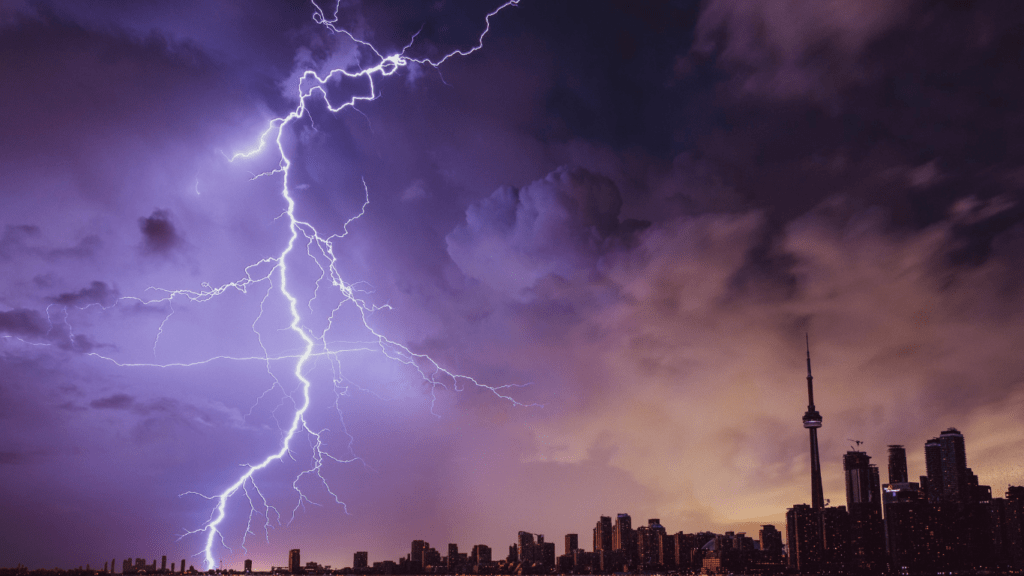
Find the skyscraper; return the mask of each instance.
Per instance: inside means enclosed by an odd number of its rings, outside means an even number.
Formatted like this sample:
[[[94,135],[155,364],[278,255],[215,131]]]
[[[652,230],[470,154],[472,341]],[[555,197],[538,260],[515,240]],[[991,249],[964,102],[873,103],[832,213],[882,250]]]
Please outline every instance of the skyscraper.
[[[948,428],[941,433],[939,437],[930,439],[925,444],[927,479],[926,492],[930,503],[968,503],[972,498],[971,492],[972,474],[966,464],[964,437],[956,428]]]
[[[288,562],[288,566],[289,572],[293,574],[297,574],[301,573],[300,549],[293,549],[289,551]]]
[[[805,504],[798,504],[787,510],[786,518],[787,542],[789,566],[798,572],[812,572],[819,569],[822,560],[821,537],[821,511]]]
[[[965,503],[970,499],[969,486],[972,475],[968,469],[966,463],[964,437],[956,428],[948,428],[939,435],[942,473],[942,500],[949,502]]]
[[[574,550],[578,549],[578,534],[567,534],[565,537],[565,554],[570,555]]]
[[[594,552],[599,552],[605,550],[612,551],[612,524],[611,517],[601,516],[594,529],[593,542],[593,546]]]
[[[649,519],[648,525],[639,527],[636,531],[636,540],[637,560],[641,568],[650,568],[661,564],[661,540],[666,534],[666,530],[660,523],[660,519]]]
[[[353,560],[353,570],[364,570],[368,568],[368,551],[358,551],[354,553]]]
[[[474,564],[482,564],[491,562],[492,556],[491,548],[482,544],[473,546],[472,556]]]
[[[845,479],[847,504],[866,502],[870,500],[871,479],[869,466],[870,458],[865,452],[851,450],[844,455],[843,460]]]
[[[822,416],[815,410],[813,395],[813,381],[811,373],[811,365],[809,351],[809,336],[805,335],[807,355],[806,359],[807,365],[807,383],[809,406],[802,419],[804,427],[809,430],[810,441],[811,473],[812,509],[819,510],[824,509],[824,502],[817,434],[817,430],[822,424]]]
[[[458,547],[457,543],[449,543],[448,545],[447,566],[449,570],[453,569],[454,567],[458,565],[459,560],[459,556]]]
[[[636,545],[636,536],[635,532],[631,527],[631,518],[629,514],[621,513],[617,515],[615,524],[613,528],[612,543],[612,549],[621,554],[621,558],[628,564],[632,565],[637,556]]]
[[[421,569],[425,566],[425,553],[430,544],[422,540],[414,540],[411,544],[411,548],[409,560],[413,563],[417,563]]]
[[[782,536],[780,532],[776,529],[774,525],[763,525],[759,531],[759,539],[760,549],[767,554],[777,555],[781,555],[783,550]]]
[[[849,562],[856,571],[864,573],[880,573],[884,565],[885,546],[880,487],[879,469],[870,463],[870,456],[863,452],[851,451],[845,454],[843,459],[846,482],[847,506],[849,513]],[[890,447],[890,461],[892,456],[892,451]]]
[[[908,474],[906,452],[903,445],[888,445],[888,470],[889,484],[908,483]]]
[[[922,486],[929,502],[940,502],[943,498],[943,489],[944,483],[943,478],[942,455],[941,442],[939,438],[932,438],[927,441],[925,445],[926,474],[927,482],[923,482]]]

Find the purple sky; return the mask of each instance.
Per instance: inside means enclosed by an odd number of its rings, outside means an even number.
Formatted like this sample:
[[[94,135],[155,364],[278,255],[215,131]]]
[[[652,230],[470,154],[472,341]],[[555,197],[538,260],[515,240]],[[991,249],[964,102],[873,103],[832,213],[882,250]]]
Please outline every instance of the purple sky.
[[[501,557],[520,529],[559,538],[576,532],[587,549],[597,516],[629,512],[637,524],[656,516],[671,531],[755,531],[764,522],[782,527],[785,508],[809,500],[803,333],[810,332],[826,499],[845,504],[841,457],[856,438],[885,473],[885,444],[906,444],[912,477],[923,473],[923,442],[951,425],[965,433],[969,465],[997,496],[1024,481],[1024,143],[1023,13],[1010,3],[842,2],[557,2],[525,0],[495,16],[482,50],[434,69],[413,64],[375,82],[378,99],[332,114],[317,100],[283,131],[295,214],[325,237],[345,232],[369,195],[366,211],[333,246],[338,272],[371,312],[365,318],[332,287],[301,242],[286,261],[303,331],[329,336],[303,370],[311,385],[306,423],[333,457],[311,476],[316,437],[297,434],[289,457],[273,462],[230,500],[214,556],[227,567],[282,565],[296,546],[307,560],[348,567],[356,550],[369,550],[371,562],[406,554],[410,540],[492,546]],[[290,237],[281,177],[274,149],[229,163],[227,156],[254,149],[269,121],[295,110],[301,74],[376,65],[374,53],[314,22],[315,5],[298,2],[134,2],[8,1],[0,10],[0,461],[0,566],[67,567],[162,554],[202,567],[205,535],[178,537],[207,523],[215,503],[188,492],[217,495],[279,447],[303,395],[293,371],[305,344],[293,330],[279,276],[197,301],[153,289],[204,291],[246,278],[246,267],[282,253]],[[344,3],[337,25],[391,55],[419,33],[406,55],[433,59],[474,45],[495,2]],[[374,331],[477,381],[441,389],[367,344]],[[332,102],[366,91],[365,80],[328,83]]]

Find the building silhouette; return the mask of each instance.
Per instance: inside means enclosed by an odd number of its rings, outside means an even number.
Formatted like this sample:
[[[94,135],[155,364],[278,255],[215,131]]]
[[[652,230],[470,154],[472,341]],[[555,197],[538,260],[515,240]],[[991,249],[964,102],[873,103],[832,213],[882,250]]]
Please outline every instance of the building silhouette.
[[[652,569],[663,566],[662,557],[662,540],[666,535],[666,530],[660,523],[660,519],[649,519],[647,525],[639,527],[636,531],[636,535],[637,565],[642,569]]]
[[[969,488],[970,480],[973,475],[967,467],[965,445],[963,436],[956,428],[948,428],[940,434],[939,439],[942,484],[940,501],[962,503],[969,502],[971,496]]]
[[[457,543],[448,543],[448,554],[446,558],[446,563],[449,570],[453,570],[457,566],[465,563],[460,561],[460,556]]]
[[[593,536],[593,550],[596,552],[612,550],[612,525],[611,518],[606,516],[601,516],[594,529]]]
[[[293,549],[289,551],[288,560],[288,571],[293,574],[298,574],[302,573],[302,569],[300,557],[300,549]]]
[[[813,572],[820,569],[822,560],[821,539],[821,518],[820,511],[806,504],[798,504],[787,510],[786,519],[788,558],[789,567],[798,572]]]
[[[565,546],[564,553],[569,556],[575,550],[579,548],[578,541],[578,534],[565,534]]]
[[[475,545],[472,550],[472,563],[477,565],[490,563],[492,560],[492,551],[490,547],[481,544],[479,545]]]
[[[888,445],[888,484],[899,484],[908,482],[908,474],[906,452],[903,445]]]
[[[870,456],[864,452],[850,451],[844,455],[843,461],[846,484],[847,508],[849,515],[849,551],[848,565],[853,571],[869,574],[881,572],[885,565],[885,546],[879,471],[877,467],[870,463]],[[890,448],[890,461],[892,453]]]
[[[921,489],[929,502],[940,502],[943,494],[942,488],[944,485],[942,467],[942,452],[940,438],[933,438],[926,441],[925,448],[926,475],[921,477]]]
[[[619,513],[616,518],[612,533],[612,550],[617,553],[617,561],[630,566],[637,559],[636,534],[631,525],[631,518],[629,514],[623,513]]]
[[[356,551],[353,556],[353,569],[357,571],[365,571],[369,567],[368,558],[368,551]]]

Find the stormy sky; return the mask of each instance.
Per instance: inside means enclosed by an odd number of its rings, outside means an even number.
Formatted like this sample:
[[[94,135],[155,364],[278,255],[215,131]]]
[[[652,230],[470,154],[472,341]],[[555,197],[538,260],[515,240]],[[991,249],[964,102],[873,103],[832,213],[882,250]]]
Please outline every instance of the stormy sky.
[[[323,565],[349,566],[355,550],[369,550],[371,562],[404,556],[411,540],[491,546],[501,558],[519,529],[560,538],[574,532],[587,550],[598,516],[629,512],[637,525],[658,517],[669,531],[755,531],[766,522],[782,528],[786,507],[810,501],[808,441],[799,419],[806,408],[804,334],[811,344],[826,499],[845,505],[841,457],[857,439],[886,475],[885,445],[906,444],[912,478],[924,473],[923,443],[951,425],[965,433],[968,464],[996,496],[1024,482],[1024,141],[1023,13],[1009,2],[793,1],[614,2],[524,0],[494,16],[482,49],[434,68],[414,63],[372,82],[378,98],[333,114],[318,96],[281,132],[295,217],[331,240],[337,272],[368,313],[341,298],[303,238],[290,254],[287,281],[304,334],[328,335],[302,371],[311,384],[306,433],[231,499],[214,554],[227,567],[284,565],[291,547]],[[356,71],[398,51],[420,60],[474,47],[496,2],[341,2],[336,23],[380,54],[316,22],[317,5],[300,2],[78,2],[14,0],[0,7],[0,498],[0,566],[65,567],[163,555],[201,567],[207,524],[219,495],[253,464],[276,452],[304,394],[293,372],[302,349],[273,259],[287,247],[291,232],[276,147],[230,161],[231,155],[256,149],[270,122],[297,109],[303,72]],[[372,344],[374,331],[468,378],[435,386]],[[331,102],[371,89],[359,78],[325,84]]]

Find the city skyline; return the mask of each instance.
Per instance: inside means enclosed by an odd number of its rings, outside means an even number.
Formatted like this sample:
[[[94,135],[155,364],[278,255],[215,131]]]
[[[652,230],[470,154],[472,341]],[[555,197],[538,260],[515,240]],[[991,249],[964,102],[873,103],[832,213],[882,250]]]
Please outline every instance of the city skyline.
[[[954,427],[967,441],[967,466],[998,494],[1024,483],[1024,148],[1020,144],[1024,12],[1002,3],[668,1],[644,3],[566,1],[306,2],[214,0],[182,11],[169,4],[34,0],[0,5],[0,359],[0,501],[5,503],[0,566],[77,565],[90,556],[161,555],[199,565],[280,564],[293,547],[324,564],[343,565],[357,549],[387,558],[404,554],[410,541],[502,543],[513,531],[579,536],[601,516],[628,510],[637,524],[652,518],[675,530],[754,533],[763,523],[782,528],[789,507],[814,502],[808,435],[818,443],[823,510],[844,500],[849,473],[841,458],[853,446],[884,462],[888,445],[905,445],[910,484],[960,458]],[[962,494],[968,477],[956,464],[942,493]]]
[[[921,470],[920,476],[909,476],[905,445],[887,445],[887,482],[883,486],[880,480],[881,474],[876,464],[870,463],[871,455],[852,446],[842,459],[846,495],[844,500],[833,502],[826,499],[821,506],[803,503],[794,504],[794,508],[804,507],[808,511],[834,510],[840,506],[851,514],[851,521],[863,514],[857,506],[871,502],[878,510],[877,522],[881,525],[882,500],[874,500],[883,497],[881,490],[889,492],[891,485],[897,493],[911,485],[915,491],[919,485],[928,495],[926,502],[966,501],[971,498],[964,493],[968,484],[966,480],[960,489],[957,482],[935,482],[934,479],[949,475],[948,470],[971,475],[971,468],[966,466],[966,451],[963,435],[956,429],[951,427],[924,443],[921,448],[927,464],[929,455],[938,453],[933,448],[938,445],[939,438],[945,439],[947,459],[939,463],[935,462]],[[306,556],[304,562],[299,549],[289,549],[286,562],[268,564],[263,569],[250,558],[243,560],[244,571],[301,573],[309,566],[321,567],[320,572],[341,570],[345,568],[358,569],[373,568],[383,562],[391,564],[391,568],[378,568],[396,574],[421,574],[424,555],[429,549],[438,555],[431,566],[438,567],[450,566],[447,559],[459,553],[459,546],[464,546],[473,553],[463,553],[459,565],[465,564],[469,559],[477,558],[477,549],[484,548],[489,563],[492,556],[496,565],[505,558],[500,554],[493,554],[493,550],[503,550],[504,546],[478,542],[470,544],[454,542],[431,547],[429,538],[412,540],[412,553],[395,557],[375,556],[373,550],[353,550],[349,555],[354,558],[347,564],[336,565]],[[631,534],[632,546],[643,548],[643,542],[637,543],[637,528],[632,526],[631,514],[626,512],[615,514],[615,520],[610,516],[601,516],[592,530],[593,547],[579,546],[580,534],[587,535],[585,530],[552,537],[546,541],[551,548],[551,557],[558,561],[560,556],[568,555],[573,550],[595,553],[601,550],[633,550],[627,554],[640,558],[642,554],[626,545],[626,532]],[[792,545],[791,540],[800,538],[798,532],[785,535],[791,521],[788,517],[781,527],[770,524],[759,525],[759,538],[754,538],[742,530],[727,530],[720,534],[701,528],[677,531],[680,535],[689,532],[689,536],[703,536],[693,545],[696,549],[721,536],[762,540],[764,530],[774,531],[786,548]],[[526,547],[545,544],[545,534],[519,530],[517,538],[510,538],[509,559],[513,556],[512,547],[522,551]],[[155,574],[157,559],[150,564],[145,563],[147,556],[139,557],[129,556],[122,561],[123,568],[119,573],[128,574],[144,570]],[[888,558],[893,553],[886,550],[886,540],[880,532],[873,535],[879,540],[873,544],[879,549],[874,552]],[[871,538],[870,534],[857,536],[849,543],[851,556],[857,555],[857,538]],[[182,559],[178,568],[172,561],[169,573],[181,573],[185,571],[186,559]],[[421,567],[401,570],[402,562],[411,560],[420,561]],[[658,527],[665,536],[667,530],[659,525],[660,519],[648,519],[649,525]],[[1015,490],[1019,500],[1024,494],[1024,488],[1011,486],[1006,495]],[[167,556],[163,555],[159,572],[168,573]],[[812,481],[809,501],[815,501],[816,486]],[[999,492],[989,490],[987,498],[1002,498]],[[243,571],[234,566],[217,566],[218,569]],[[881,573],[884,569],[875,565],[868,572]],[[564,544],[560,555],[555,543],[564,540]],[[201,567],[197,572],[190,562],[189,571],[195,573],[205,572]],[[445,547],[449,554],[443,557],[437,552]],[[985,480],[974,475],[974,486]],[[336,558],[345,555],[335,549],[332,556]],[[911,477],[921,479],[921,483],[908,482]],[[517,561],[522,561],[522,552],[516,551]],[[904,495],[895,497],[894,502],[906,499]],[[886,523],[890,521],[891,512],[886,512]],[[532,561],[541,562],[540,552]],[[938,486],[939,490],[929,490],[927,486]],[[762,544],[755,544],[758,550],[765,550]],[[780,570],[788,563],[780,562]],[[111,566],[116,565],[116,557],[111,562]],[[669,531],[667,535],[672,536],[676,533]],[[1019,554],[1024,558],[1024,549]],[[986,490],[990,486],[980,486]],[[890,501],[885,501],[887,509]],[[590,558],[589,562],[599,562]],[[891,532],[889,538],[895,539]],[[87,566],[88,562],[79,565]]]

